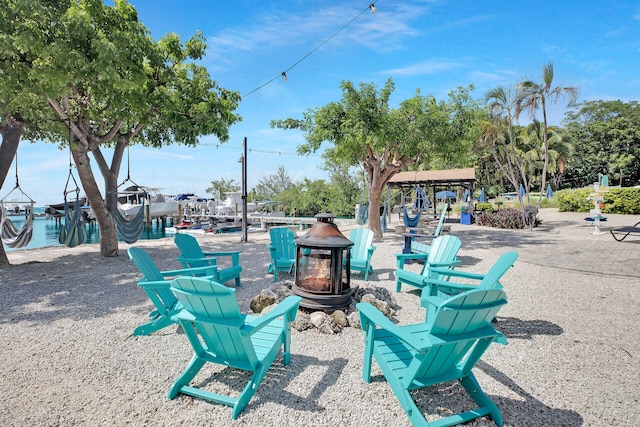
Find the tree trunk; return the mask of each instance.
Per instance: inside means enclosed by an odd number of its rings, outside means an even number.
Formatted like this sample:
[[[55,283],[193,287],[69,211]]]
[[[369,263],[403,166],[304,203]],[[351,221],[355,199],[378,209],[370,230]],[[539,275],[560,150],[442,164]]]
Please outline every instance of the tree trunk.
[[[118,236],[113,215],[107,208],[107,204],[103,198],[94,177],[87,152],[83,150],[72,150],[74,161],[76,165],[81,182],[89,204],[96,218],[100,232],[100,252],[103,257],[115,257],[119,256],[118,245]]]
[[[368,171],[369,175],[369,203],[368,228],[372,230],[376,239],[381,238],[383,235],[381,224],[380,205],[380,201],[386,185],[392,175],[385,176],[389,174],[383,174],[379,167],[372,167],[370,171]]]
[[[0,128],[0,133],[2,136],[2,142],[0,145],[0,188],[2,188],[8,174],[9,170],[17,152],[21,138],[24,132],[24,123],[22,119],[19,115],[11,115],[6,118],[4,123]],[[3,244],[0,243],[0,269],[10,265]]]

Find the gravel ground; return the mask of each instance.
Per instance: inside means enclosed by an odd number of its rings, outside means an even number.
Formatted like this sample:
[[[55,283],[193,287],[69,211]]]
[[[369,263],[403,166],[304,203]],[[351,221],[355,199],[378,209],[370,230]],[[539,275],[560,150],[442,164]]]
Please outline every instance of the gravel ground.
[[[145,338],[130,336],[134,328],[144,322],[153,305],[136,285],[139,275],[125,253],[129,245],[121,244],[121,257],[101,258],[96,244],[72,248],[49,248],[9,253],[12,267],[0,270],[0,291],[5,307],[0,315],[0,329],[4,342],[0,358],[1,426],[107,425],[272,426],[409,426],[408,420],[375,362],[370,385],[361,380],[363,340],[361,330],[347,328],[337,335],[293,331],[291,364],[284,367],[279,356],[248,406],[235,421],[231,419],[231,408],[184,396],[168,401],[167,391],[193,355],[185,336],[174,325]],[[520,243],[522,256],[502,280],[510,302],[499,314],[497,326],[507,337],[508,346],[492,345],[475,370],[479,382],[502,411],[505,426],[634,426],[640,418],[640,371],[639,367],[640,333],[636,323],[640,312],[640,278],[549,267],[523,255],[533,253]],[[274,282],[265,270],[268,263],[267,234],[251,234],[249,243],[238,243],[239,236],[198,236],[205,250],[242,250],[243,286],[236,291],[242,309],[247,312],[251,298]],[[392,291],[400,308],[396,316],[401,325],[424,320],[418,292],[405,286],[400,294],[394,291],[395,253],[401,252],[402,238],[390,231],[376,245],[373,261],[375,271],[367,285],[384,287]],[[462,269],[484,273],[501,254],[510,249],[508,242],[526,234],[518,231],[501,231],[505,242],[488,247],[480,227],[454,225],[452,232],[463,238]],[[417,392],[415,396],[428,420],[469,409],[469,399],[456,382]],[[195,382],[213,390],[234,392],[246,384],[246,374],[213,366],[202,371]],[[148,251],[162,269],[178,268],[177,251],[170,239],[137,242]],[[579,248],[582,241],[561,232],[553,236]],[[495,425],[485,417],[469,424],[475,426]],[[353,285],[366,286],[360,274],[352,274]],[[638,253],[635,243],[620,248]]]

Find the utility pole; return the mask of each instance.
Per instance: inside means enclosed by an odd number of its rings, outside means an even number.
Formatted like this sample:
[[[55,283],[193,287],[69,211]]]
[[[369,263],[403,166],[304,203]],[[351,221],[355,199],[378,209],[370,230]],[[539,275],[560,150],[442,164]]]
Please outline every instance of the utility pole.
[[[244,137],[243,142],[243,154],[241,158],[242,168],[242,192],[241,196],[242,200],[242,237],[241,242],[248,242],[248,230],[247,203],[247,137]]]

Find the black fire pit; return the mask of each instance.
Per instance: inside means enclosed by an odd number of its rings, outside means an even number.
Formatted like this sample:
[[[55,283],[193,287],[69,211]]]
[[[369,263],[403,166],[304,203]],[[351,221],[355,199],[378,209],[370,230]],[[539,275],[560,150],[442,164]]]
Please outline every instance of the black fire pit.
[[[300,306],[313,311],[323,311],[330,313],[336,310],[347,308],[351,303],[353,291],[350,286],[350,249],[354,243],[343,235],[334,223],[334,216],[328,212],[315,215],[317,222],[302,236],[296,239],[296,259],[295,282],[292,289],[293,293],[301,297]]]

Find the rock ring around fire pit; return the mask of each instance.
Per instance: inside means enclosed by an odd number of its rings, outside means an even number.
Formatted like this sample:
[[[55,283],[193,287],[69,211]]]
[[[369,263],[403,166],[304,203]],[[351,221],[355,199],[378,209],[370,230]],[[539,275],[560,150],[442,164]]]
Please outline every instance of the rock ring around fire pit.
[[[368,302],[375,306],[389,319],[393,319],[398,308],[390,292],[385,288],[367,285],[353,289],[351,303],[344,309],[337,309],[329,314],[322,310],[313,311],[300,306],[293,327],[299,331],[314,329],[321,333],[330,334],[339,333],[343,328],[348,327],[360,328],[359,314],[356,308],[357,302]],[[276,307],[278,303],[293,293],[292,289],[294,285],[294,281],[288,280],[282,282],[278,282],[263,290],[251,300],[250,307],[253,313],[264,314]]]

